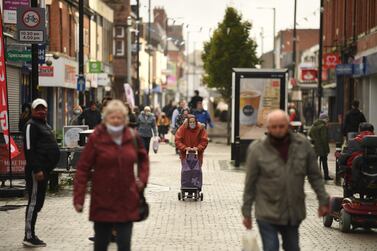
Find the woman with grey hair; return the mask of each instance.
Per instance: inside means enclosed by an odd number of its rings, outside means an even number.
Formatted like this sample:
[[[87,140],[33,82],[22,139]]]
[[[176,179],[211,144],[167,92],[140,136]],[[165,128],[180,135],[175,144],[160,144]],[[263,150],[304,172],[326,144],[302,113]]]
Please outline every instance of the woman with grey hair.
[[[153,135],[157,136],[156,121],[156,117],[152,114],[150,106],[146,106],[139,116],[138,119],[138,131],[140,135],[143,142],[144,146],[147,151],[149,154],[150,142]]]
[[[133,222],[140,220],[139,206],[140,192],[142,192],[148,181],[149,169],[149,163],[148,156],[142,144],[141,139],[132,129],[127,126],[128,122],[128,111],[122,102],[118,100],[113,100],[108,103],[104,110],[103,117],[103,122],[98,126],[90,137],[87,143],[77,166],[77,170],[74,183],[74,206],[77,212],[82,212],[85,199],[85,195],[88,181],[90,176],[92,181],[91,196],[91,201],[89,219],[94,222],[95,237],[94,240],[94,251],[106,251],[109,244],[112,229],[115,228],[117,235],[116,240],[119,251],[129,251],[131,246],[131,239]],[[135,163],[138,167],[138,171],[135,175],[134,168]]]

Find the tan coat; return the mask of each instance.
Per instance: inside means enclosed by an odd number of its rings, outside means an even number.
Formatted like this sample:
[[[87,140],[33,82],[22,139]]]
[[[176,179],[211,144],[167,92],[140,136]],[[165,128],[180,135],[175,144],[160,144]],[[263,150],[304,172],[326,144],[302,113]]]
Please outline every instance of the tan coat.
[[[324,183],[319,170],[315,153],[307,139],[301,135],[291,133],[288,157],[288,161],[285,163],[277,151],[271,144],[267,136],[252,143],[249,147],[246,166],[247,171],[244,191],[242,211],[244,217],[250,217],[253,203],[255,203],[255,213],[256,219],[266,221],[275,224],[283,225],[292,224],[300,224],[306,217],[305,195],[304,188],[305,178],[307,177],[321,205],[326,205],[329,201],[329,197],[325,190]]]

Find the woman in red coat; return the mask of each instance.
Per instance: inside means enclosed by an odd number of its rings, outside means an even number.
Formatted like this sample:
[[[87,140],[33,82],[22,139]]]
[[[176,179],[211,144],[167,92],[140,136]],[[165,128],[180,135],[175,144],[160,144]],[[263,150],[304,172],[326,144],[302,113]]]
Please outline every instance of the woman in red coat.
[[[175,144],[177,148],[180,152],[180,157],[182,160],[186,158],[186,151],[198,151],[198,157],[201,165],[203,162],[203,154],[208,144],[208,136],[206,131],[203,125],[197,122],[196,117],[192,115],[188,115],[186,121],[179,128],[176,133],[175,138]]]
[[[133,222],[139,220],[139,192],[143,190],[147,183],[149,172],[149,163],[148,156],[138,135],[131,133],[131,129],[126,126],[128,122],[127,119],[128,111],[122,102],[118,100],[114,100],[109,102],[104,111],[104,116],[103,123],[97,127],[89,139],[79,161],[74,182],[74,206],[77,212],[82,212],[89,178],[92,180],[91,194],[90,213],[89,219],[94,222],[95,237],[94,250],[97,251],[107,250],[110,239],[112,228],[114,227],[117,233],[117,240],[118,250],[130,250],[132,229]],[[134,165],[139,163],[138,174],[135,178],[134,169]]]

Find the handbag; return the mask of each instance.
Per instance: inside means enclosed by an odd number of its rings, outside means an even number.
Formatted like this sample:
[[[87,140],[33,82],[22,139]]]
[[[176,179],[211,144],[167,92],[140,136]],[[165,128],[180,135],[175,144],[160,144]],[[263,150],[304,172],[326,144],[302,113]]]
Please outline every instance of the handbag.
[[[159,138],[157,137],[155,137],[153,141],[153,150],[155,154],[158,152],[159,146]]]
[[[148,218],[149,214],[149,204],[148,204],[144,195],[144,188],[143,190],[139,192],[139,204],[138,208],[139,210],[139,214],[140,218],[135,222],[140,222],[145,220]],[[138,151],[138,143],[134,130],[131,128],[129,128],[133,139],[133,143],[136,150],[137,153]],[[135,177],[138,178],[139,162],[138,153],[137,155],[137,162],[134,166],[134,169]]]

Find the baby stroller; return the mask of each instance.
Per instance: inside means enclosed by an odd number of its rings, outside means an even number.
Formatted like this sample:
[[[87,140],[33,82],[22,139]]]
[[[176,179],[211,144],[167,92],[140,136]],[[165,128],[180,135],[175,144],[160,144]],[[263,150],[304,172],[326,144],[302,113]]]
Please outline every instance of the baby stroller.
[[[181,181],[181,190],[178,194],[178,199],[184,201],[188,198],[193,199],[196,201],[200,200],[203,201],[203,193],[201,192],[202,186],[202,172],[199,159],[198,158],[198,151],[186,151],[186,159],[182,160]]]
[[[322,219],[325,227],[331,227],[333,220],[334,220],[339,222],[339,226],[342,232],[349,232],[352,226],[353,229],[360,227],[368,228],[377,228],[377,136],[366,136],[361,142],[361,144],[363,151],[362,155],[355,158],[352,162],[352,168],[345,168],[344,191],[344,197],[332,197],[330,200],[330,213]]]

